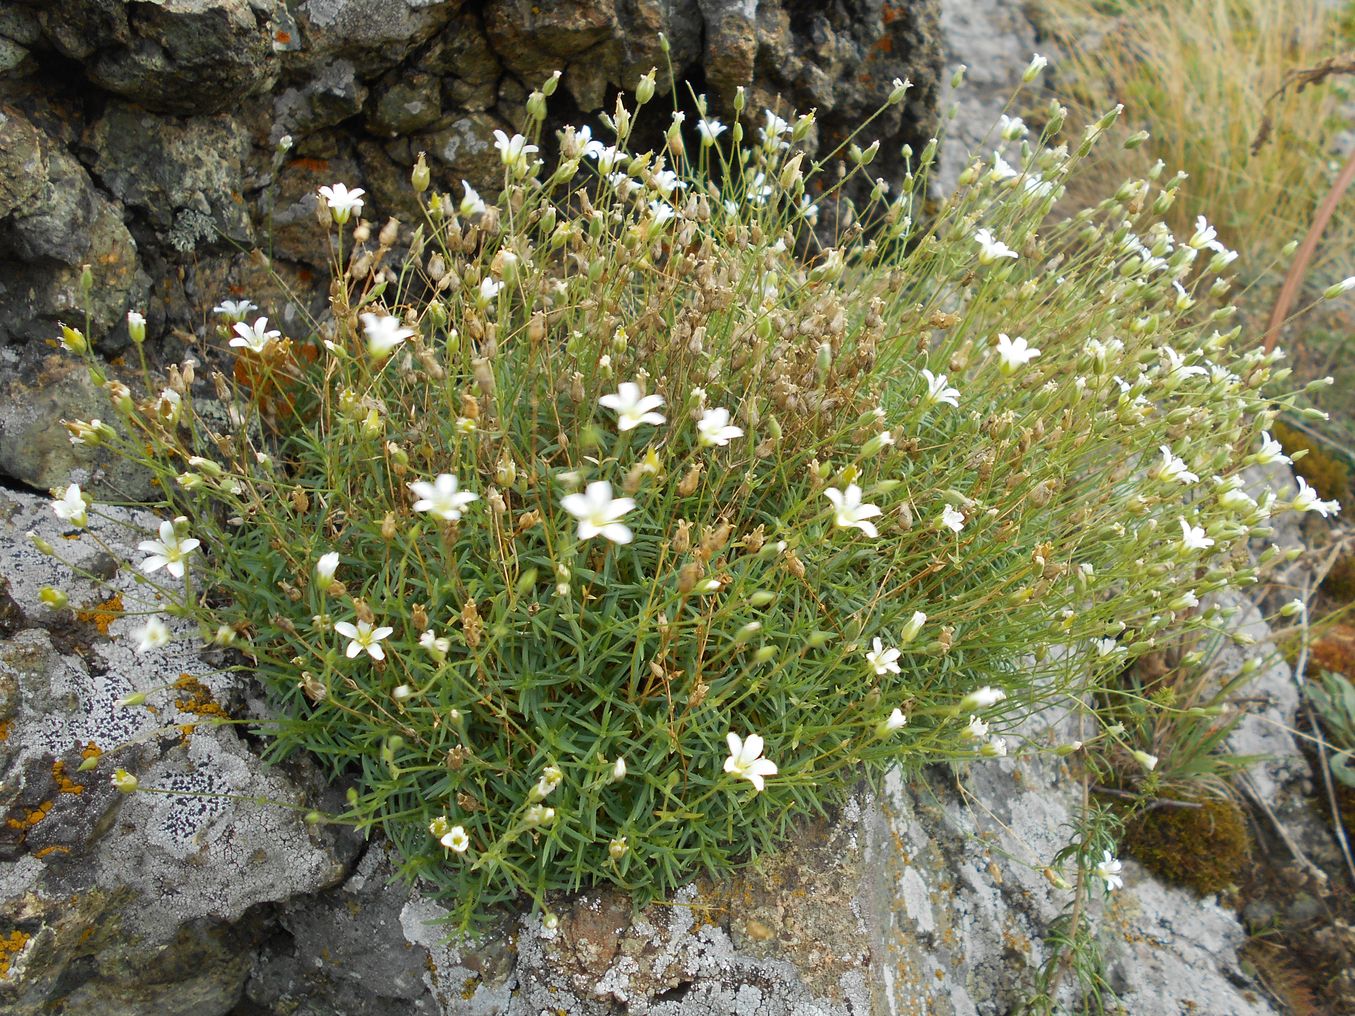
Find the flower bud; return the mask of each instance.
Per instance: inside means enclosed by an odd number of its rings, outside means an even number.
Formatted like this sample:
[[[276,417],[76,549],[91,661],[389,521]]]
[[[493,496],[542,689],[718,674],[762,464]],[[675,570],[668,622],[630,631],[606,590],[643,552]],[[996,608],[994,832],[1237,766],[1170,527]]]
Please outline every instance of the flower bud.
[[[1035,52],[1029,64],[1023,73],[1022,80],[1025,83],[1029,83],[1035,80],[1047,65],[1047,58]]]
[[[655,93],[656,83],[656,68],[652,68],[649,72],[642,76],[636,85],[635,96],[638,105],[644,105],[652,99]]]
[[[39,592],[39,601],[51,610],[61,610],[66,608],[70,602],[66,593],[51,586],[43,586]]]
[[[129,337],[132,342],[139,345],[145,341],[146,335],[146,319],[142,314],[134,310],[127,312],[127,325]]]

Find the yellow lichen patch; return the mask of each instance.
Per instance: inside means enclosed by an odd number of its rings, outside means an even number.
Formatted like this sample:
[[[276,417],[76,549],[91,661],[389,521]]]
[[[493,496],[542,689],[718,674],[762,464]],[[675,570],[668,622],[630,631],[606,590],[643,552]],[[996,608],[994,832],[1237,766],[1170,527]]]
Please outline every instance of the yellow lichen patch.
[[[180,734],[180,744],[187,744],[189,739],[196,729],[196,723],[186,723],[178,726]]]
[[[83,760],[88,760],[91,758],[98,758],[102,756],[103,752],[94,741],[88,741],[81,750],[81,756]]]
[[[227,718],[227,713],[215,700],[210,690],[190,674],[181,673],[174,686],[181,694],[175,701],[176,707],[182,711],[194,715]],[[192,731],[185,731],[185,736]]]
[[[40,859],[55,854],[69,854],[71,849],[68,845],[52,844],[33,851],[33,856]]]
[[[5,719],[7,720],[0,720],[0,742],[3,742],[7,740],[11,732],[11,720]]]
[[[8,935],[0,936],[0,979],[8,979],[12,962],[25,947],[30,940],[31,936],[15,928]]]
[[[59,759],[52,763],[52,774],[57,786],[59,793],[76,795],[83,794],[85,787],[71,779],[65,772],[65,762]]]
[[[81,622],[94,625],[101,635],[108,636],[111,623],[122,616],[124,605],[120,594],[116,593],[108,599],[90,607],[77,610],[76,615]]]

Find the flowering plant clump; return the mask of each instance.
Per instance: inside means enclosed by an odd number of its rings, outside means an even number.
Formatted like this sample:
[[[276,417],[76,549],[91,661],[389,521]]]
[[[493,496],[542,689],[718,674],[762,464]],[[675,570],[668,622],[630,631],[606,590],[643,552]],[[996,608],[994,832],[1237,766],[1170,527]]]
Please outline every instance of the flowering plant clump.
[[[530,137],[499,135],[504,174],[498,199],[432,193],[422,159],[411,177],[427,215],[416,228],[366,223],[361,191],[324,187],[336,266],[330,310],[309,335],[283,336],[246,301],[221,304],[221,350],[237,357],[234,378],[176,366],[139,401],[118,385],[119,422],[70,422],[72,439],[117,447],[160,476],[166,521],[137,564],[169,610],[199,617],[205,639],[236,647],[275,703],[274,756],[305,749],[355,782],[343,820],[386,832],[407,864],[472,918],[496,902],[610,881],[645,899],[772,847],[795,816],[821,809],[864,771],[1046,750],[1013,726],[1051,700],[1094,702],[1125,664],[1174,632],[1217,625],[1206,594],[1257,579],[1243,544],[1291,505],[1244,493],[1239,478],[1277,412],[1295,400],[1267,389],[1285,373],[1226,328],[1227,258],[1176,240],[1159,221],[1181,180],[1138,179],[1071,219],[1052,215],[1065,179],[1110,123],[1110,115],[1064,146],[1060,107],[1039,139],[1008,130],[999,173],[977,160],[932,218],[920,211],[936,144],[912,153],[901,189],[867,181],[859,203],[846,198],[878,148],[844,144],[843,174],[810,161],[799,146],[814,117],[745,116],[741,93],[729,128],[705,115],[692,137],[676,113],[662,153],[628,150],[633,111],[619,100],[600,137],[568,127],[548,168]],[[1131,752],[1122,727],[1108,721],[1077,749]],[[99,507],[61,490],[54,510],[74,524]],[[534,93],[527,123],[538,128],[545,100]]]

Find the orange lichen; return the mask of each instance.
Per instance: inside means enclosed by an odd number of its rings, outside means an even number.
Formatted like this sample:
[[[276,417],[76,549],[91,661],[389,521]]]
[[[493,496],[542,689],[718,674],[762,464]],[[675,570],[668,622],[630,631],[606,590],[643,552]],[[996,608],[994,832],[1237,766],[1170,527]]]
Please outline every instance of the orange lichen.
[[[103,752],[94,741],[88,741],[81,749],[80,753],[83,760],[87,760],[91,758],[98,758],[102,756]]]
[[[15,928],[8,935],[0,936],[0,979],[8,979],[13,961],[31,939],[30,935]]]
[[[107,636],[112,623],[122,616],[124,608],[123,599],[116,593],[108,599],[90,607],[81,609],[76,612],[77,619],[83,623],[94,625],[101,635]]]
[[[173,686],[182,693],[175,699],[175,704],[178,709],[189,714],[225,719],[228,715],[225,711],[215,700],[210,690],[193,676],[186,673],[181,673]],[[184,730],[185,735],[191,732],[192,724],[188,724],[188,729]]]
[[[4,720],[0,720],[0,742],[4,742],[9,738],[11,731],[11,727],[12,721],[8,719]]]
[[[54,801],[45,801],[21,817],[11,817],[7,819],[7,826],[19,830],[27,830],[39,824],[50,812],[53,806]]]
[[[57,786],[59,793],[78,795],[83,794],[85,787],[68,777],[65,772],[65,762],[59,759],[52,763],[52,774]]]
[[[54,844],[39,848],[33,851],[33,856],[40,859],[55,854],[70,854],[71,848],[66,845]]]

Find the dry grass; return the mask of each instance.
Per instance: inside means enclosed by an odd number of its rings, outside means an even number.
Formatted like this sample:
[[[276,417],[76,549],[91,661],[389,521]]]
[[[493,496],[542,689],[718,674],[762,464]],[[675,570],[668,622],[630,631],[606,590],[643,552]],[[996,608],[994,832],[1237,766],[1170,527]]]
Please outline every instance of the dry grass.
[[[1139,149],[1102,160],[1094,187],[1137,173],[1160,157],[1171,171],[1183,168],[1190,176],[1189,194],[1168,213],[1174,229],[1187,232],[1196,215],[1203,214],[1218,226],[1221,239],[1241,252],[1253,273],[1273,262],[1286,242],[1301,238],[1340,166],[1333,147],[1337,133],[1352,126],[1342,108],[1352,86],[1342,79],[1279,98],[1271,108],[1275,131],[1255,156],[1250,150],[1267,109],[1267,101],[1291,70],[1308,67],[1352,44],[1338,11],[1322,0],[1176,0],[1098,4],[1093,12],[1085,0],[1041,0],[1043,28],[1058,43],[1061,84],[1094,114],[1117,102],[1125,103],[1124,132],[1148,128],[1154,137]],[[1314,281],[1351,274],[1355,236],[1355,205],[1348,197],[1331,225],[1309,277]]]

